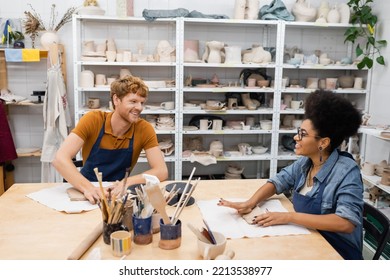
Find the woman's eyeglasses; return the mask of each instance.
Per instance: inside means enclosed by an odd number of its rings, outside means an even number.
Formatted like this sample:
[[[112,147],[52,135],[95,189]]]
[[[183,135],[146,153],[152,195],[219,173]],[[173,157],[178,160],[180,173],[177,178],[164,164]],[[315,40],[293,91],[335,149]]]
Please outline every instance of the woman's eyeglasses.
[[[301,129],[302,128],[298,128],[297,131],[298,140],[300,141],[305,137],[313,137],[318,139],[322,137],[319,136],[311,135],[307,134],[307,132],[306,131]]]

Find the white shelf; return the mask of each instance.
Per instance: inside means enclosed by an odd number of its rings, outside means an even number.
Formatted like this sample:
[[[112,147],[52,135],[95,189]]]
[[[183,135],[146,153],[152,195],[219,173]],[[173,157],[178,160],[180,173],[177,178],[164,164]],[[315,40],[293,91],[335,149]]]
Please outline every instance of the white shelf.
[[[387,186],[380,183],[381,179],[382,178],[376,175],[370,176],[369,176],[362,173],[362,178],[371,184],[375,186],[376,186],[384,191],[389,194],[390,194],[390,186]]]
[[[367,127],[360,127],[359,132],[364,134],[373,136],[379,139],[387,141],[390,141],[390,138],[385,137],[381,136],[381,133],[384,132],[389,132],[390,134],[390,130],[386,130],[373,128]]]
[[[175,130],[155,130],[158,135],[167,135],[175,140],[175,151],[182,151],[187,138],[201,136],[205,147],[210,141],[220,140],[228,146],[235,142],[270,142],[268,152],[263,155],[251,155],[239,157],[220,157],[216,161],[242,161],[255,167],[254,176],[264,174],[265,170],[270,170],[268,176],[276,174],[279,161],[290,161],[299,158],[292,152],[283,152],[279,150],[280,134],[295,134],[297,129],[279,129],[281,120],[286,115],[295,115],[300,118],[304,113],[304,109],[294,110],[290,109],[280,110],[281,99],[285,93],[291,94],[295,100],[302,100],[314,89],[282,87],[282,77],[288,76],[292,79],[304,80],[311,76],[321,78],[345,75],[354,75],[362,77],[369,88],[368,70],[358,70],[357,65],[302,65],[296,66],[284,63],[285,47],[298,46],[306,56],[317,49],[328,50],[330,56],[340,56],[336,59],[352,55],[353,48],[344,44],[344,30],[352,25],[346,24],[325,24],[277,21],[192,18],[182,18],[160,19],[150,22],[140,18],[124,18],[75,15],[73,20],[75,52],[75,84],[79,85],[77,75],[84,69],[99,69],[99,73],[112,74],[111,68],[114,72],[121,67],[131,67],[133,75],[141,75],[144,80],[168,80],[165,76],[170,76],[175,82],[175,88],[150,88],[149,102],[157,104],[173,98],[175,102],[175,110],[145,109],[141,114],[170,114],[175,116]],[[149,51],[161,40],[168,40],[176,47],[176,61],[168,63],[150,62],[105,62],[81,61],[80,57],[82,40],[88,39],[88,29],[104,27],[106,33],[110,25],[122,27],[128,31],[114,38],[120,42],[126,41],[126,45],[118,45],[119,49],[134,47],[138,41],[143,40]],[[206,42],[214,40],[222,42],[230,46],[239,46],[243,50],[250,48],[254,44],[259,44],[274,50],[272,62],[263,64],[225,63],[206,63],[201,61],[203,53],[198,53],[199,60],[195,62],[184,62],[184,44],[186,40],[199,40],[199,52],[203,52]],[[252,115],[255,119],[255,128],[259,125],[259,120],[273,119],[272,130],[253,129],[249,130],[183,130],[193,116],[218,116],[225,121],[243,120]],[[186,109],[184,103],[194,100],[206,103],[209,98],[224,102],[229,94],[236,97],[247,93],[253,98],[258,94],[262,101],[261,107],[256,110],[220,110]],[[273,87],[262,88],[258,87],[241,87],[239,82],[242,69],[262,69],[268,77],[274,80]],[[82,105],[88,96],[95,94],[103,97],[108,95],[110,88],[83,88],[77,87],[74,94],[83,96],[75,102],[76,117],[85,111]],[[213,87],[188,87],[184,85],[187,76],[204,78],[210,80],[215,73],[223,86]],[[333,92],[345,95],[357,102],[359,107],[365,106],[369,93],[367,89],[338,89]],[[190,164],[188,158],[183,158],[181,153],[175,155],[170,162],[174,164],[175,179],[179,180],[189,174],[183,174]],[[271,98],[273,101],[273,108],[267,108]],[[136,38],[131,35],[133,31],[140,32]],[[92,36],[103,36],[95,30]],[[319,41],[317,37],[322,36]]]

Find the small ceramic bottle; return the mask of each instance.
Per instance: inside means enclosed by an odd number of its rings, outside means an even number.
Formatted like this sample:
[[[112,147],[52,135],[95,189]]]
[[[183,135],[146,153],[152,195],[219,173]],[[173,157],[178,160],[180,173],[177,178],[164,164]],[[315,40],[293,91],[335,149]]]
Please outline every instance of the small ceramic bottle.
[[[339,23],[340,21],[340,14],[336,7],[336,4],[329,12],[327,16],[327,22],[330,23]]]

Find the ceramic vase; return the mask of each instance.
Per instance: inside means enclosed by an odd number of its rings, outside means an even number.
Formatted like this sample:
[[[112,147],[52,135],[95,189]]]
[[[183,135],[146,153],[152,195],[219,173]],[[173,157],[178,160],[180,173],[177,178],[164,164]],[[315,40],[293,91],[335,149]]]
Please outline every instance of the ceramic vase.
[[[59,44],[59,37],[57,33],[53,31],[45,31],[41,36],[40,40],[41,46],[44,50],[49,50],[50,45],[53,44]]]
[[[336,6],[334,6],[329,12],[327,16],[327,22],[330,23],[339,23],[340,21],[340,14],[338,10],[337,11]]]
[[[237,0],[235,1],[234,12],[234,19],[244,19],[245,16],[246,0]]]
[[[245,19],[252,20],[254,20],[258,18],[259,6],[259,0],[247,0],[246,2],[246,6]]]
[[[134,16],[134,12],[133,5],[134,0],[116,0],[116,13],[118,17]]]
[[[350,7],[345,3],[341,3],[338,5],[338,9],[340,14],[340,23],[347,24],[348,24],[350,20],[350,16],[351,12],[350,11]]]
[[[322,18],[321,17],[326,19],[328,14],[330,10],[329,3],[328,1],[321,1],[320,5],[318,9],[318,18]]]

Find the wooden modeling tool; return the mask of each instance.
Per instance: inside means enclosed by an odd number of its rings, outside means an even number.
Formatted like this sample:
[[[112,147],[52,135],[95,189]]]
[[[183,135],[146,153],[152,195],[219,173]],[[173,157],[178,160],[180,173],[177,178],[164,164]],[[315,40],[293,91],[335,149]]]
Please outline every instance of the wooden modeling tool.
[[[150,202],[153,207],[157,212],[161,214],[164,224],[172,224],[166,212],[166,201],[158,185],[148,186],[148,184],[146,184],[145,190],[148,196]]]

